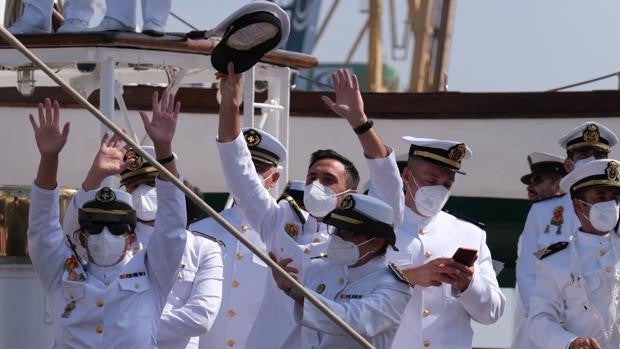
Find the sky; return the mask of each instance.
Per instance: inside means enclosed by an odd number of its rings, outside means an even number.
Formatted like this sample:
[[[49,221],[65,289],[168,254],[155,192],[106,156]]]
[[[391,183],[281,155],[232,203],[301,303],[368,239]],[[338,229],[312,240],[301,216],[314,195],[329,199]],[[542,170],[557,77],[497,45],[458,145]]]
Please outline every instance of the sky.
[[[571,0],[462,0],[457,2],[448,74],[448,89],[452,91],[542,91],[612,73],[620,69],[620,25],[618,18],[620,11],[620,1],[605,0],[593,1]],[[326,33],[312,53],[322,62],[343,62],[366,18],[366,14],[361,12],[367,4],[367,0],[341,0]],[[244,0],[181,0],[172,2],[173,11],[196,26],[205,29],[213,28],[221,20],[248,1]],[[384,61],[398,69],[402,89],[408,84],[410,65],[409,61],[396,61],[391,58],[388,1],[384,0],[383,23],[384,50]],[[581,90],[618,89],[618,78],[609,79],[573,89]],[[402,35],[408,0],[394,0],[397,7],[398,34]],[[358,62],[366,61],[367,45],[365,39],[353,58]],[[187,27],[171,17],[168,24],[168,31],[188,31]],[[331,0],[323,0],[320,23],[331,4]]]

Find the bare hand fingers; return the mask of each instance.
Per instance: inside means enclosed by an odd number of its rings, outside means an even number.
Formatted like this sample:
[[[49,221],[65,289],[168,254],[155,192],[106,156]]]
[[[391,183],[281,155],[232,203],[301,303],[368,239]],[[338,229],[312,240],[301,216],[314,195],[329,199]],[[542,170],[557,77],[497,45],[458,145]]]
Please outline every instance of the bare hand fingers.
[[[181,103],[182,102],[178,101],[175,103],[175,107],[173,113],[173,118],[177,119],[180,111]]]
[[[152,111],[153,113],[158,112],[160,111],[159,96],[158,92],[156,91],[155,91],[152,96]]]
[[[53,122],[52,103],[50,99],[49,98],[45,98],[44,102],[45,110],[44,118],[46,123],[51,123]]]
[[[66,142],[67,141],[70,130],[70,122],[66,122],[63,128],[61,135],[64,142]]]
[[[54,125],[58,127],[60,123],[60,106],[58,101],[56,100],[54,100],[52,104],[53,112],[52,120],[54,124]]]
[[[45,122],[44,106],[43,103],[38,103],[37,108],[38,106],[38,111],[39,127],[40,127],[44,126]]]
[[[36,132],[39,128],[37,125],[33,115],[31,114],[29,114],[29,120],[32,126],[34,131]]]
[[[352,74],[352,85],[353,89],[358,90],[359,90],[359,82],[357,77],[356,74]]]
[[[235,73],[234,65],[233,62],[229,62],[227,65],[227,68],[228,76],[233,76]]]

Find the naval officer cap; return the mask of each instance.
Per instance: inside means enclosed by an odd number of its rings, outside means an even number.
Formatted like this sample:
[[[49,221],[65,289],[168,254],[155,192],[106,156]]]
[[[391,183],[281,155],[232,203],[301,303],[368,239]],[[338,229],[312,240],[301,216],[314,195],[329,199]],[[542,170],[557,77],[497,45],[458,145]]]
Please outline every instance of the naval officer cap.
[[[362,234],[371,237],[380,237],[385,238],[386,242],[396,250],[395,244],[396,238],[393,226],[393,209],[388,205],[379,199],[366,195],[357,193],[353,193],[346,196],[338,207],[329,213],[323,218],[322,222],[329,225],[358,234]]]
[[[617,160],[609,159],[601,159],[589,162],[575,169],[564,177],[560,182],[560,186],[563,191],[570,192],[572,198],[578,191],[593,187],[611,187],[620,189],[620,164]]]
[[[99,189],[89,191],[85,193],[85,202],[78,211],[78,221],[80,225],[89,222],[127,223],[133,227],[136,225],[136,213],[132,206],[132,198],[130,194],[124,191],[107,187],[103,187]]]
[[[214,68],[223,73],[227,73],[227,64],[233,61],[235,73],[240,73],[249,69],[257,63],[266,53],[283,45],[288,38],[290,30],[290,21],[286,11],[276,4],[269,1],[255,1],[244,6],[228,17],[215,29],[215,33],[223,32],[221,40],[212,52],[211,61]]]
[[[121,172],[121,177],[120,184],[127,187],[139,181],[145,181],[154,180],[158,173],[158,170],[142,156],[139,152],[131,148],[126,151],[123,160],[127,168]],[[153,146],[142,146],[143,150],[152,157],[156,158],[155,150]],[[178,157],[173,153],[174,159]]]
[[[530,184],[531,177],[535,174],[542,173],[556,173],[562,176],[566,175],[566,171],[564,167],[564,159],[558,156],[542,152],[534,152],[528,155],[527,160],[531,171],[532,172],[521,177],[521,182],[526,185]]]
[[[461,169],[461,164],[462,160],[471,158],[472,152],[464,143],[450,140],[444,140],[425,138],[420,138],[405,136],[401,139],[406,143],[410,144],[409,157],[415,156],[423,158],[428,161],[447,168],[458,173],[465,174]]]
[[[602,150],[608,153],[611,151],[611,147],[618,143],[618,138],[610,129],[599,123],[590,121],[582,124],[569,132],[559,140],[559,144],[568,151],[579,149],[577,148],[591,147]]]
[[[287,152],[284,146],[273,136],[264,130],[253,128],[243,128],[242,131],[253,161],[267,164],[273,166],[277,166],[286,160],[287,156]]]

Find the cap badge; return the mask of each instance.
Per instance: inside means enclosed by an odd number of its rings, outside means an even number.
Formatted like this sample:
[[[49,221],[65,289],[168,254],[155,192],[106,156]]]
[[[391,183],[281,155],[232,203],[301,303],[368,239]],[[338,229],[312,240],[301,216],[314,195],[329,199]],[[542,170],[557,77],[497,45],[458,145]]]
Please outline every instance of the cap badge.
[[[322,294],[325,290],[326,289],[326,285],[322,283],[318,285],[315,290],[318,294]]]
[[[114,192],[108,187],[103,187],[103,188],[99,190],[96,194],[96,201],[103,203],[113,202],[116,200],[116,196]]]
[[[586,129],[583,133],[583,140],[586,142],[590,143],[599,142],[600,137],[600,133],[597,126],[594,124],[589,124]]]
[[[125,157],[124,155],[126,165],[129,170],[133,171],[138,169],[143,165],[144,161],[143,157],[135,150],[134,149],[130,149],[125,153]]]
[[[355,206],[354,200],[352,196],[351,195],[347,195],[343,200],[340,205],[340,209],[346,210],[351,209]]]
[[[618,167],[618,163],[614,161],[610,161],[605,171],[609,180],[620,181]]]
[[[244,135],[245,140],[248,146],[257,146],[261,141],[261,137],[259,133],[252,129],[247,131]]]
[[[465,156],[466,152],[466,147],[464,143],[460,143],[450,148],[448,152],[448,158],[453,161],[457,162],[461,162]]]

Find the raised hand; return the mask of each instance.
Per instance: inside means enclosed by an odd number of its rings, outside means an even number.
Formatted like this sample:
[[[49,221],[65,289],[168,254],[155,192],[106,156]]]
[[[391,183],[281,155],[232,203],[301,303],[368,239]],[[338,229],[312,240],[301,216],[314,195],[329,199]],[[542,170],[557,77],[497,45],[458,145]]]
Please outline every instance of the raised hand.
[[[173,139],[180,109],[180,102],[175,101],[174,95],[165,90],[160,101],[158,92],[153,92],[152,103],[152,117],[150,120],[147,114],[141,111],[139,113],[144,124],[145,130],[153,142],[156,149],[159,147],[170,147]]]
[[[424,287],[433,286],[440,286],[442,282],[454,285],[456,279],[460,280],[460,275],[468,273],[467,267],[455,262],[450,258],[437,258],[419,266],[412,267],[406,266],[401,268],[409,280],[416,284]],[[458,289],[459,292],[462,289]]]
[[[569,347],[569,349],[601,349],[601,347],[597,340],[594,338],[576,338],[576,339],[572,341]]]
[[[286,271],[297,281],[297,277],[295,274],[299,272],[296,268],[287,266],[293,261],[291,258],[285,258],[278,260],[274,253],[270,252],[269,256],[273,261],[277,263]],[[288,280],[282,277],[275,273],[272,273],[274,280],[276,284],[280,289],[285,291],[291,289],[292,285]]]
[[[101,141],[99,150],[93,162],[86,178],[82,186],[84,190],[92,190],[98,188],[103,180],[108,176],[120,174],[124,170],[125,166],[123,160],[125,151],[124,146],[125,144],[118,135],[114,134],[111,138],[109,133],[105,133]]]
[[[221,105],[227,105],[231,103],[236,106],[240,106],[241,102],[240,98],[241,94],[240,93],[243,80],[242,74],[236,74],[234,71],[234,64],[230,61],[227,66],[228,74],[224,74],[219,72],[216,73],[216,78],[220,80]]]
[[[70,122],[64,124],[62,131],[60,131],[60,108],[59,104],[55,99],[52,104],[50,99],[46,98],[44,103],[38,103],[38,126],[33,115],[29,113],[29,119],[34,131],[37,146],[42,157],[56,157],[60,152],[66,143],[68,138],[70,127]]]
[[[351,73],[345,69],[340,69],[331,75],[332,85],[335,91],[336,98],[335,102],[327,96],[321,96],[322,100],[333,112],[347,120],[352,127],[356,127],[361,125],[368,120],[364,112],[364,104],[359,87],[359,83],[356,75]]]

